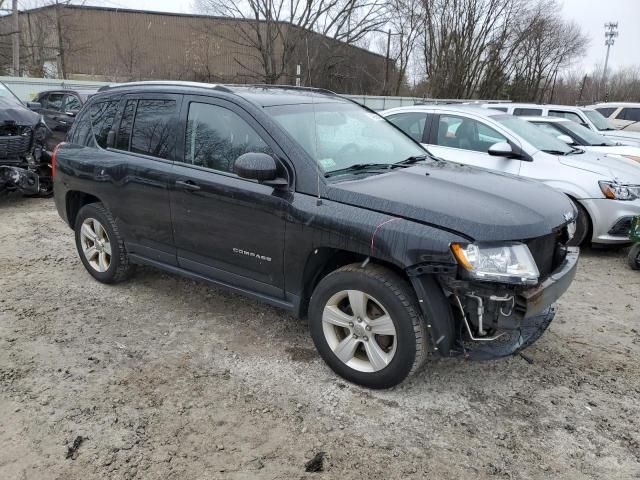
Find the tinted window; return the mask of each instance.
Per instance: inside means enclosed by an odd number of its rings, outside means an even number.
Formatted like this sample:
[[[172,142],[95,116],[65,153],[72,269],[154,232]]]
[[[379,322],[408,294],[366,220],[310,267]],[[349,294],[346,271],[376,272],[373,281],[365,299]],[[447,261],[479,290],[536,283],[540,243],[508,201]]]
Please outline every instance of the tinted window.
[[[462,117],[446,115],[441,115],[438,125],[437,140],[438,145],[486,153],[491,146],[497,143],[506,142],[506,138],[494,129],[478,121],[471,119]]]
[[[93,104],[90,108],[93,132],[97,144],[103,148],[107,148],[107,137],[113,125],[119,101],[111,101],[109,102],[102,102]]]
[[[584,124],[583,119],[577,114],[573,112],[566,111],[550,110],[548,115],[551,117],[565,118],[579,124]]]
[[[185,162],[196,165],[222,171],[230,172],[236,158],[245,153],[252,152],[262,152],[272,154],[271,150],[254,129],[235,113],[223,107],[208,104],[190,103],[186,133]]]
[[[605,117],[610,117],[612,113],[616,110],[617,110],[617,107],[600,107],[602,108],[598,108],[594,109],[596,110],[602,115]]]
[[[422,112],[413,112],[409,113],[401,113],[389,116],[387,119],[417,141],[422,143],[426,120],[428,115],[429,114]]]
[[[520,116],[541,116],[542,114],[542,110],[540,109],[526,108],[515,108],[513,114],[513,115]]]
[[[85,109],[79,113],[70,130],[68,136],[70,142],[75,144],[87,146],[94,146],[94,139],[92,131],[92,126],[90,116],[89,109]]]
[[[65,105],[64,110],[67,111],[78,111],[80,110],[81,106],[80,100],[74,95],[67,95],[65,99]]]
[[[41,102],[43,108],[60,111],[62,107],[62,105],[64,94],[60,93],[49,93],[44,96],[44,101]]]
[[[621,120],[636,121],[640,121],[640,108],[623,108],[617,116],[617,119]]]
[[[171,127],[170,122],[176,112],[176,100],[153,100],[142,99],[138,101],[133,128],[130,149],[131,152],[139,153],[165,159],[172,157],[175,143],[175,129]]]
[[[116,148],[123,150],[129,150],[129,146],[133,121],[137,104],[137,100],[128,100],[125,105],[122,117],[118,131]]]

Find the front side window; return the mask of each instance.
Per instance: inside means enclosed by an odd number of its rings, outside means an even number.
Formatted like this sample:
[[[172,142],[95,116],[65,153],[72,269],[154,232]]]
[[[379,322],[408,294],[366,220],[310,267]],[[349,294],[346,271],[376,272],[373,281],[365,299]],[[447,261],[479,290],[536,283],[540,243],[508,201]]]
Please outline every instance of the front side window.
[[[110,101],[94,103],[90,106],[92,131],[96,142],[101,148],[107,148],[107,139],[108,135],[111,130],[116,114],[119,101]]]
[[[57,111],[61,111],[63,102],[64,94],[60,93],[52,93],[45,95],[44,99],[41,103],[43,108]]]
[[[282,105],[266,107],[265,111],[314,159],[325,174],[363,164],[371,164],[388,165],[405,160],[409,157],[426,155],[426,151],[418,144],[397,129],[382,117],[355,104],[344,102],[324,102],[320,103],[305,103],[293,105]]]
[[[640,121],[640,108],[623,108],[619,114],[618,113],[617,119],[637,122]]]
[[[80,100],[74,95],[67,95],[65,98],[65,105],[64,110],[67,112],[76,112],[80,110],[81,106]]]
[[[520,116],[541,116],[542,114],[542,110],[540,109],[528,108],[515,108],[513,114],[513,115]]]
[[[199,103],[190,103],[186,130],[185,159],[186,163],[226,172],[232,172],[233,164],[238,157],[245,153],[261,153],[273,154],[272,150],[253,128],[235,112],[221,106]]]
[[[438,123],[437,144],[442,146],[486,153],[491,146],[497,143],[507,142],[506,138],[494,129],[474,119],[451,115],[441,115]]]
[[[422,142],[427,118],[428,114],[424,112],[409,112],[405,113],[400,113],[387,117],[388,120],[414,139],[416,142]]]
[[[510,131],[527,142],[535,148],[548,153],[559,154],[567,154],[573,151],[573,149],[553,135],[548,134],[536,126],[519,118],[509,115],[500,115],[492,117],[498,122]]]

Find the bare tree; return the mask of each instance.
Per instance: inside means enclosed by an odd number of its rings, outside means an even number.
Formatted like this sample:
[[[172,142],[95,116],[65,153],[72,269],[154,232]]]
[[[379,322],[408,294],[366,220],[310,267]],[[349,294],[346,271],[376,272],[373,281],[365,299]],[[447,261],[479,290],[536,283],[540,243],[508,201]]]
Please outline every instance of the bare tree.
[[[386,5],[384,0],[248,0],[244,3],[233,0],[197,0],[196,4],[199,11],[220,15],[238,20],[232,35],[218,32],[210,32],[214,35],[223,36],[225,40],[235,45],[240,50],[234,59],[242,68],[257,79],[266,83],[276,83],[284,77],[288,79],[294,76],[294,66],[291,61],[296,51],[305,53],[307,58],[307,69],[311,70],[314,59],[309,45],[311,33],[318,33],[327,37],[349,43],[356,43],[364,39],[368,33],[380,28],[386,21]]]
[[[399,95],[401,90],[407,79],[407,69],[416,49],[424,20],[423,0],[389,0],[390,56],[396,67],[395,78],[393,82],[393,87],[390,91],[395,95]]]

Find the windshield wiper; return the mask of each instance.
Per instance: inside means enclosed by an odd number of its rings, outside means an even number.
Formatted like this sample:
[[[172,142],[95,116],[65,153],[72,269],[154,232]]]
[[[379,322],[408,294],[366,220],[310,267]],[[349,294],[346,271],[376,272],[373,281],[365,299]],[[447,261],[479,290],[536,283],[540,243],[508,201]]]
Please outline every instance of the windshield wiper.
[[[391,164],[381,163],[362,163],[360,164],[355,164],[348,167],[343,168],[335,170],[325,173],[325,177],[328,177],[344,173],[363,171],[363,172],[372,169],[382,169],[387,170],[391,168]]]
[[[561,155],[563,156],[573,152],[573,150],[572,150],[568,152],[557,150],[541,150],[544,152],[553,155]]]
[[[411,156],[407,158],[406,159],[392,164],[391,167],[398,166],[411,165],[416,163],[422,161],[426,160],[428,158],[427,155],[414,155],[416,156]]]

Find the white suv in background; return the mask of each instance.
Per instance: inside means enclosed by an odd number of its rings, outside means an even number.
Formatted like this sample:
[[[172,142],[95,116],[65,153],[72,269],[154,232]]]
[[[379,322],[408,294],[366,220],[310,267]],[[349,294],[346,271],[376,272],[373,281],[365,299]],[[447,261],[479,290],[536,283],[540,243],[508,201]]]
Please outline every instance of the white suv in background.
[[[594,109],[605,117],[609,119],[609,121],[622,130],[636,132],[640,132],[640,103],[622,102],[604,102],[588,107]]]
[[[590,107],[580,107],[561,105],[548,105],[517,103],[492,103],[480,105],[484,108],[492,109],[518,116],[546,116],[566,118],[582,125],[600,134],[611,138],[624,144],[640,146],[640,132],[621,130],[604,117],[601,113]]]
[[[426,105],[391,109],[380,113],[417,141],[425,145],[432,154],[443,159],[486,168],[538,180],[567,194],[577,206],[576,232],[572,242],[575,246],[587,240],[597,244],[629,244],[628,234],[632,217],[640,214],[640,164],[627,158],[606,157],[570,146],[522,119],[494,110],[462,105]]]

